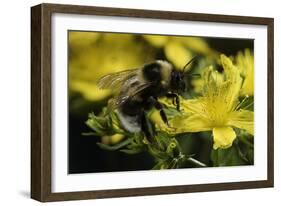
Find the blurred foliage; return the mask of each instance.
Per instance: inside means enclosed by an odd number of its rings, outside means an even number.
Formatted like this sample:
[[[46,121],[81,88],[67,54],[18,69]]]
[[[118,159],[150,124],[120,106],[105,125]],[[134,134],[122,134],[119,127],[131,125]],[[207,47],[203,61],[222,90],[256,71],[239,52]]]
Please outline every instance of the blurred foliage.
[[[252,52],[248,49],[247,48],[244,52],[240,51],[235,58],[236,64],[238,68],[240,71],[240,73],[244,80],[240,93],[243,96],[253,96],[254,94],[254,56]]]
[[[84,133],[84,135],[97,135],[102,137],[110,135],[112,138],[114,135],[118,135],[124,137],[119,143],[112,144],[98,143],[101,148],[109,151],[113,151],[118,150],[121,152],[132,155],[139,153],[144,151],[147,152],[155,158],[155,166],[151,169],[171,169],[180,168],[185,162],[189,162],[198,167],[203,167],[207,165],[194,159],[192,155],[188,155],[183,153],[179,144],[176,138],[164,132],[159,131],[155,131],[154,125],[152,121],[148,121],[149,126],[153,131],[152,131],[155,135],[151,142],[147,140],[143,133],[130,133],[122,129],[122,124],[115,118],[118,118],[115,112],[114,112],[109,115],[105,116],[95,116],[93,113],[89,114],[89,118],[86,123],[94,132]],[[151,116],[148,113],[147,116]]]
[[[240,142],[237,138],[234,142],[232,147],[226,149],[222,149],[212,150],[211,157],[211,158],[213,162],[213,166],[229,166],[246,165],[250,165],[254,163],[253,161],[254,161],[253,139],[246,136],[240,136],[239,139],[241,140]]]
[[[135,68],[144,63],[142,62],[147,62],[152,61],[155,57],[155,51],[150,47],[137,40],[134,36],[127,34],[119,34],[83,32],[70,32],[69,35],[70,56],[69,67],[69,83],[70,95],[75,92],[79,92],[86,99],[92,101],[98,101],[110,96],[110,91],[99,90],[96,85],[98,79],[109,73],[121,71],[126,69]]]
[[[179,69],[183,68],[186,63],[196,55],[202,55],[206,56],[211,59],[216,57],[217,56],[217,52],[211,49],[204,39],[197,37],[183,37],[167,36],[147,35],[143,35],[143,38],[152,45],[156,47],[156,48],[160,48],[164,50],[165,55],[167,59],[168,60],[173,63],[175,67]]]
[[[85,115],[89,113],[86,123],[90,131],[82,134],[100,138],[99,147],[104,150],[120,152],[129,155],[146,153],[153,157],[155,161],[151,169],[186,168],[191,167],[249,165],[254,163],[253,113],[254,103],[254,56],[252,48],[244,48],[232,53],[228,57],[224,55],[211,44],[207,38],[194,37],[107,33],[70,31],[69,36],[69,112],[85,119]],[[103,76],[107,74],[140,67],[144,64],[159,59],[167,60],[172,63],[176,69],[182,69],[187,62],[194,56],[198,57],[192,65],[187,78],[189,85],[188,91],[180,96],[181,111],[176,110],[175,106],[171,100],[166,98],[161,98],[161,102],[165,105],[165,111],[172,127],[168,128],[161,118],[158,111],[154,109],[146,113],[149,126],[154,136],[152,140],[147,140],[143,133],[130,133],[123,128],[115,112],[107,113],[107,102],[114,93],[110,90],[99,90],[96,85],[98,80]],[[223,42],[227,40],[221,39],[221,44],[229,51],[233,51]],[[191,75],[200,74],[199,78]]]
[[[207,61],[212,61],[217,53],[210,48],[204,39],[196,37],[181,37],[149,35],[138,35],[107,33],[84,32],[69,31],[69,84],[70,96],[74,98],[77,93],[81,94],[85,100],[97,102],[107,98],[112,93],[108,90],[99,90],[96,85],[97,81],[106,74],[139,67],[145,63],[150,62],[158,58],[163,58],[164,56],[179,69],[182,69],[185,64],[195,55],[205,55],[211,58]],[[76,106],[78,111],[80,106]],[[81,108],[85,105],[81,104]]]

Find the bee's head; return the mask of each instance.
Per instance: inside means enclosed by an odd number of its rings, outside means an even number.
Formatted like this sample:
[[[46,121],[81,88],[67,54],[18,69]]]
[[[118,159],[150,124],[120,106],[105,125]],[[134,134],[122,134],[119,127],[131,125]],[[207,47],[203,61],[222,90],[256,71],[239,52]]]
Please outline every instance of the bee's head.
[[[171,82],[170,87],[171,85],[171,90],[174,92],[180,93],[181,92],[185,92],[187,89],[188,85],[186,81],[187,68],[197,57],[195,56],[185,65],[181,71],[174,69],[172,70],[171,77]]]
[[[171,75],[171,84],[170,82],[171,90],[174,92],[178,92],[176,93],[183,92],[186,90],[186,85],[184,72],[173,69]]]

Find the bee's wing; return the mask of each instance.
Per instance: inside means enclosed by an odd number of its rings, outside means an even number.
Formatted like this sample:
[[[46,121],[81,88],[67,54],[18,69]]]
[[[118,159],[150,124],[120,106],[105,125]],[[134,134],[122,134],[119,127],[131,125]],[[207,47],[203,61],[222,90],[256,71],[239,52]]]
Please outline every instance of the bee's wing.
[[[98,80],[97,85],[100,89],[111,89],[114,91],[120,91],[121,88],[124,83],[129,80],[136,77],[137,73],[139,69],[133,69],[131,70],[127,70],[119,72],[109,74],[102,77]]]
[[[140,93],[147,88],[151,86],[151,83],[143,83],[136,86],[134,86],[128,85],[129,90],[126,92],[122,92],[118,95],[114,97],[109,101],[108,106],[108,112],[111,112],[118,108],[122,105],[127,101],[134,97]]]

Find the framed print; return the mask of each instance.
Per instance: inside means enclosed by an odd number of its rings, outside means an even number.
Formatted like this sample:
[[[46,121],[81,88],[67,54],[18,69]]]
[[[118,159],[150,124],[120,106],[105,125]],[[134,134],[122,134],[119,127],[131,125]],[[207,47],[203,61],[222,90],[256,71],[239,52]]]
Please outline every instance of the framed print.
[[[53,201],[148,195],[273,187],[274,172],[273,161],[273,19],[269,18],[160,11],[49,4],[41,4],[31,8],[31,106],[32,110],[31,131],[31,197],[42,202]]]

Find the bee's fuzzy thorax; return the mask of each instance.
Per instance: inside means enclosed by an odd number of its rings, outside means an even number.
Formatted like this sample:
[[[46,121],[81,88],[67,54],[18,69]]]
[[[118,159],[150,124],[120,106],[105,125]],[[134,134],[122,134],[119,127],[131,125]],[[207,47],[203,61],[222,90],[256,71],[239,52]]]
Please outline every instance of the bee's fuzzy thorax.
[[[162,60],[157,60],[156,62],[160,64],[161,66],[160,75],[161,73],[161,82],[162,82],[167,85],[169,85],[171,78],[171,73],[173,69],[173,67],[169,62]]]

